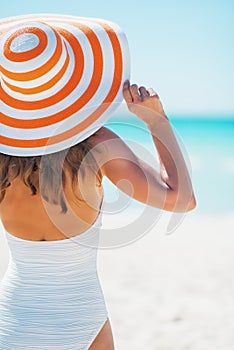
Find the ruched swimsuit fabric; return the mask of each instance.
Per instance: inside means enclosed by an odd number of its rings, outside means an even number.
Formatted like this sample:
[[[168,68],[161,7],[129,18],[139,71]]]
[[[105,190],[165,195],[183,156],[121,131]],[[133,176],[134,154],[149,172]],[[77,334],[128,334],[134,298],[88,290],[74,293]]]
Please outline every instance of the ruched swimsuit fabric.
[[[29,350],[33,349],[64,350],[87,350],[107,320],[108,314],[97,272],[97,255],[102,213],[99,215],[95,223],[89,229],[77,236],[63,240],[45,241],[31,241],[18,238],[6,232],[6,236],[9,248],[10,256],[8,268],[0,284],[0,350]]]

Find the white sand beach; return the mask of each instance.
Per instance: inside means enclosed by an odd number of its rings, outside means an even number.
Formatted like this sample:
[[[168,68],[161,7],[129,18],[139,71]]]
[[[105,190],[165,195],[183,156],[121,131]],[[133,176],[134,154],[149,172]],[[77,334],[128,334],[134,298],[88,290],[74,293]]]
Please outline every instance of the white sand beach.
[[[220,216],[200,216],[192,213],[187,215],[176,231],[171,235],[164,235],[169,216],[165,211],[156,226],[147,234],[136,242],[121,248],[113,249],[99,250],[98,270],[106,300],[115,340],[116,350],[222,350],[233,350],[234,344],[234,257],[233,251],[234,243],[234,217],[230,215]],[[7,247],[4,235],[0,234],[0,279],[6,269],[8,258]],[[103,217],[103,225],[108,224],[108,218]]]
[[[172,235],[166,236],[165,230],[169,215],[165,212],[156,227],[138,241],[128,246],[99,253],[99,273],[109,309],[117,350],[126,350],[130,349],[139,350],[234,350],[234,256],[233,252],[234,242],[234,216],[197,216],[188,213],[182,224]]]

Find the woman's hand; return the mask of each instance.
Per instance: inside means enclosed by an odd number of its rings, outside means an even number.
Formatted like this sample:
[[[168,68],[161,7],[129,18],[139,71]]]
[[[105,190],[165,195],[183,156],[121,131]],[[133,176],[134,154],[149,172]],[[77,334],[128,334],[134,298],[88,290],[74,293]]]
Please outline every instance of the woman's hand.
[[[135,84],[130,85],[130,83],[127,79],[124,84],[123,89],[123,95],[126,102],[128,106],[129,111],[133,113],[140,119],[148,125],[152,124],[158,118],[164,118],[168,119],[163,109],[163,107],[158,95],[151,87],[147,89],[143,86],[139,87]]]
[[[187,211],[188,208],[192,209],[196,207],[196,202],[189,173],[183,155],[173,131],[173,128],[163,109],[161,102],[156,92],[151,88],[147,89],[142,86],[138,88],[137,84],[130,85],[129,81],[125,81],[123,88],[123,95],[130,111],[136,115],[140,119],[147,124],[148,129],[151,133],[153,141],[159,156],[160,164],[160,176],[166,186],[167,186],[165,203],[170,207],[171,204],[173,207],[172,211],[179,212]],[[162,185],[162,188],[157,182],[158,189],[155,193],[158,195],[165,193]],[[142,160],[138,160],[138,164],[142,164]],[[152,175],[156,172],[152,170]],[[150,193],[152,190],[150,186]],[[149,184],[148,176],[147,181]]]

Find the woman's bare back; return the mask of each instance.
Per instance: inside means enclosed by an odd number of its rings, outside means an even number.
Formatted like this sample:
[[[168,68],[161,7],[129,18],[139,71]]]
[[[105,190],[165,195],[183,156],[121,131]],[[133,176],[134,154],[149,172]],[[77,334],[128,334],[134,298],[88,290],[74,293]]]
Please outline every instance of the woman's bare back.
[[[0,205],[0,214],[3,225],[8,232],[22,239],[39,241],[44,240],[56,240],[65,239],[80,234],[89,228],[95,221],[99,213],[99,209],[101,204],[103,195],[102,188],[96,186],[93,177],[89,176],[88,180],[89,184],[82,200],[78,200],[68,185],[64,190],[68,209],[66,213],[61,213],[61,207],[58,205],[50,204],[43,200],[40,194],[32,195],[30,189],[18,178],[15,179],[7,190],[4,199]]]

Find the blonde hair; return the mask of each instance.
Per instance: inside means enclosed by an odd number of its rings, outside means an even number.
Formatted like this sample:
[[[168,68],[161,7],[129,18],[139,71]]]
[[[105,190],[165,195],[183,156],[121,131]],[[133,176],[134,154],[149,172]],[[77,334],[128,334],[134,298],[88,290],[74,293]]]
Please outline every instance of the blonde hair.
[[[39,175],[40,177],[40,191],[42,196],[47,202],[60,205],[63,213],[66,213],[67,209],[63,190],[67,180],[67,174],[69,174],[71,181],[73,191],[77,199],[80,199],[78,195],[78,176],[85,177],[87,171],[91,170],[95,174],[100,184],[101,180],[101,174],[96,161],[91,151],[92,147],[88,140],[82,142],[71,147],[70,149],[47,155],[39,156],[25,157],[13,156],[0,153],[0,204],[4,198],[7,189],[15,178],[20,177],[22,181],[31,191],[32,195],[36,195],[39,190]]]

